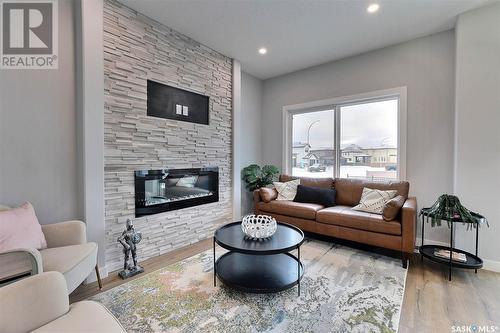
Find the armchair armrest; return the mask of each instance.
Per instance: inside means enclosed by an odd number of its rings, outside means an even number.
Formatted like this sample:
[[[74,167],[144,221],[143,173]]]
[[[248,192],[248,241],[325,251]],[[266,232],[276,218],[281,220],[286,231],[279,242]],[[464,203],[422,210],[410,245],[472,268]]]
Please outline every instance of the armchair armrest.
[[[254,210],[254,213],[257,214],[258,214],[258,204],[261,200],[260,193],[260,189],[257,189],[253,191]]]
[[[413,253],[415,248],[416,227],[417,209],[417,201],[415,197],[409,197],[405,202],[402,208],[402,251],[408,253]]]
[[[30,277],[0,288],[0,321],[2,324],[2,331],[9,332],[28,332],[36,329],[52,321],[65,314],[69,311],[69,303],[66,282],[62,274],[58,272],[48,272]]]
[[[45,225],[42,225],[42,232],[44,233],[47,243],[48,248],[60,247],[65,246],[82,244],[86,243],[86,226],[84,222],[75,220],[71,220],[73,221],[69,221]]]
[[[0,252],[0,281],[19,276],[30,272],[33,275],[43,272],[42,258],[40,253],[37,249],[22,248]]]

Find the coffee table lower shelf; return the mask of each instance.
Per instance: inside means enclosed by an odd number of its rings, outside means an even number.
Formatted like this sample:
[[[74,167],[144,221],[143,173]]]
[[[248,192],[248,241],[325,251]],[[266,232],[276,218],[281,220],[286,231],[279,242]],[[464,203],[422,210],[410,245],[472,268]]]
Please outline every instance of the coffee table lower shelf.
[[[230,287],[241,291],[253,293],[272,293],[282,291],[290,288],[298,284],[304,273],[303,264],[293,255],[289,253],[285,253],[270,255],[264,255],[246,254],[235,252],[228,252],[218,258],[215,264],[215,269],[217,277],[226,285]]]

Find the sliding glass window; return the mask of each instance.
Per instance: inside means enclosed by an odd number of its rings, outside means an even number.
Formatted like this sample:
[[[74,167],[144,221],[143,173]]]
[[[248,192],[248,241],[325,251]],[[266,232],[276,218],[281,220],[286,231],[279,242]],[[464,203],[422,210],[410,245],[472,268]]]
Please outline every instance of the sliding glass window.
[[[334,177],[335,159],[335,113],[333,109],[330,110],[316,111],[312,112],[293,114],[293,126],[292,161],[291,160],[292,171],[292,175],[296,176],[319,177]]]
[[[340,113],[340,147],[341,151],[340,164],[340,178],[367,178],[375,180],[380,179],[397,179],[398,161],[398,99],[392,99],[367,103],[353,104],[339,107]]]
[[[288,168],[294,176],[318,177],[335,177],[379,180],[390,179],[398,179],[400,168],[399,157],[399,96],[380,98],[327,106],[319,110],[294,110],[291,114],[291,137],[288,143]]]

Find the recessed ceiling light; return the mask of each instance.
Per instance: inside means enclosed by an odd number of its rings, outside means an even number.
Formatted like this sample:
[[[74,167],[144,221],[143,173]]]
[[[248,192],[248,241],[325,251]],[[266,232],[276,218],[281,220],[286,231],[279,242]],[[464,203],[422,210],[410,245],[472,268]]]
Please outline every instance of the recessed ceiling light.
[[[259,54],[264,55],[267,53],[267,49],[263,47],[258,50]]]
[[[379,4],[375,3],[371,4],[367,7],[367,12],[372,13],[374,13],[378,11],[380,7]]]

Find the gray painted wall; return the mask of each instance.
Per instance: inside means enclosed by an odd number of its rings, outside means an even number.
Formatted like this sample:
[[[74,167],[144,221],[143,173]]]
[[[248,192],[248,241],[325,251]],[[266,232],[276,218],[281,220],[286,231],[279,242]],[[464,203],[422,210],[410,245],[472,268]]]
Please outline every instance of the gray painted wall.
[[[51,223],[80,217],[77,192],[78,184],[77,178],[76,145],[75,72],[75,54],[73,1],[59,1],[59,70],[0,70],[0,202],[9,205],[18,205],[27,200],[33,204],[41,223]]]
[[[245,167],[251,164],[262,164],[262,109],[263,81],[249,74],[242,72],[241,79],[241,121],[242,125],[237,135],[241,138],[240,150],[241,167]],[[252,194],[245,187],[246,183],[241,182],[241,211],[242,215],[248,214],[253,211],[253,199]]]
[[[411,184],[410,188],[411,194],[417,196],[420,207],[427,206],[434,202],[439,194],[453,192],[454,114],[454,73],[455,43],[453,31],[448,31],[393,46],[311,68],[264,81],[262,125],[263,161],[281,166],[282,150],[282,106],[335,97],[345,96],[407,85],[408,102],[407,157],[407,178]],[[433,235],[426,234],[426,238],[443,240],[447,230],[429,230]]]
[[[457,52],[456,65],[456,157],[455,192],[465,206],[486,216],[490,223],[490,228],[481,228],[479,238],[479,255],[485,259],[485,267],[495,268],[500,272],[500,254],[498,240],[500,233],[500,201],[498,191],[500,187],[500,132],[498,128],[500,121],[500,3],[468,12],[459,17],[456,29],[456,48]],[[474,232],[468,232],[461,228],[457,233],[457,244],[470,251],[474,251]]]

